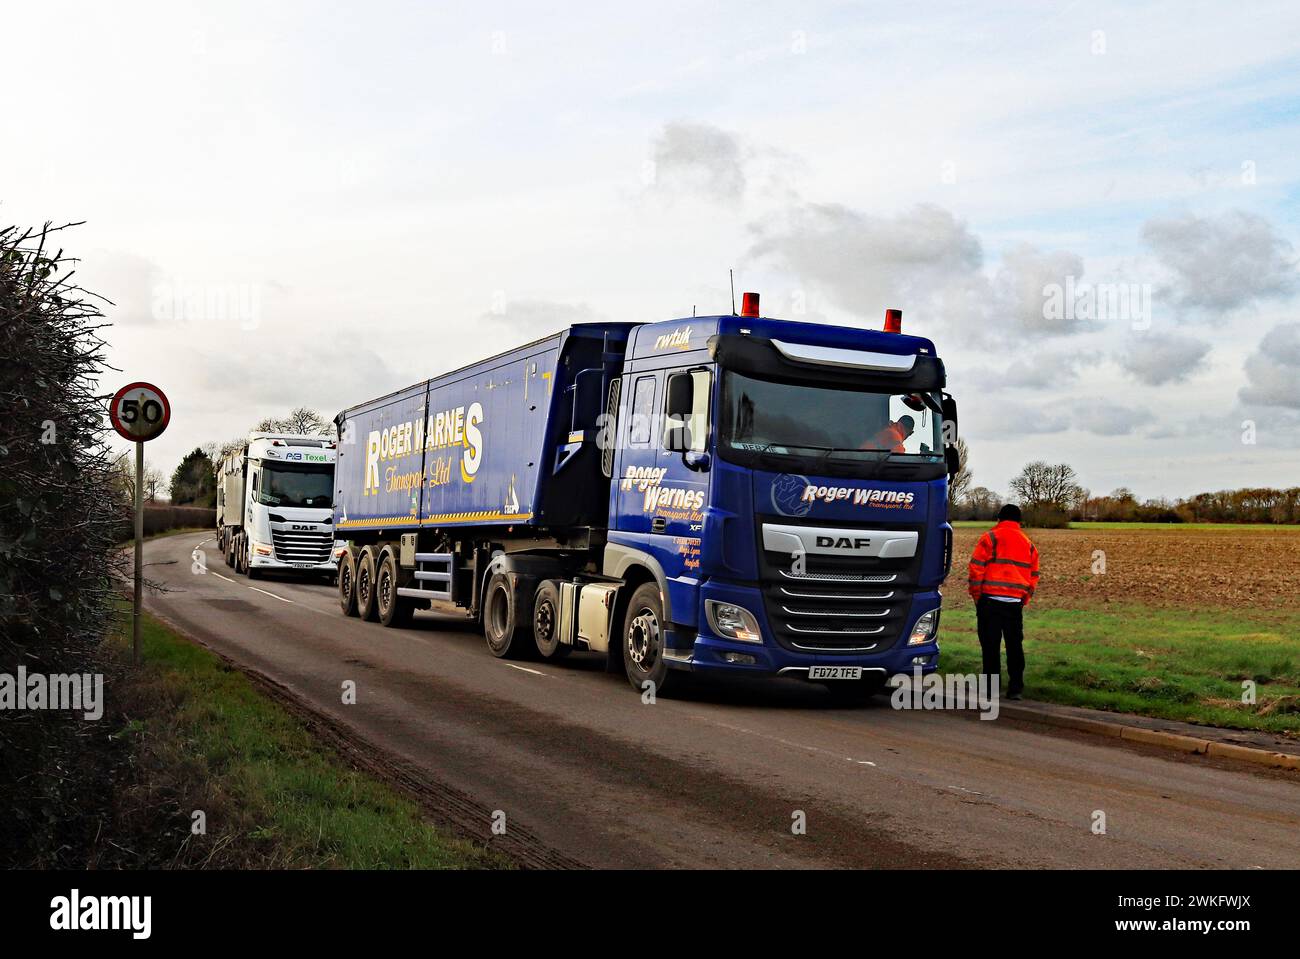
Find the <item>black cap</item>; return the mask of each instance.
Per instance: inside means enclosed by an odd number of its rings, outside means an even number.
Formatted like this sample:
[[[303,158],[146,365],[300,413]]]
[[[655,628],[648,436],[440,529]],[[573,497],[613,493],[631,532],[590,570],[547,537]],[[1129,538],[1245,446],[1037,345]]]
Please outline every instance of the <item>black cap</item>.
[[[1021,522],[1022,518],[1022,514],[1020,509],[1017,505],[1008,503],[1001,508],[998,515],[998,521],[1008,521]]]

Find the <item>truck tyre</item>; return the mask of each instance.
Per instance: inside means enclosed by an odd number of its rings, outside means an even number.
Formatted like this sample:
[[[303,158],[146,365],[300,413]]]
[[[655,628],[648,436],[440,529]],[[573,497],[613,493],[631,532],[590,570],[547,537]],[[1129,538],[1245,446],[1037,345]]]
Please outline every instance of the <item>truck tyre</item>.
[[[358,613],[358,607],[355,578],[355,564],[352,552],[348,551],[344,554],[339,563],[338,572],[338,592],[340,607],[343,614],[348,617],[356,617]]]
[[[664,655],[664,623],[661,597],[657,582],[648,582],[637,588],[628,604],[621,641],[628,681],[639,692],[644,692],[650,682],[656,696],[662,693],[668,680],[668,667]]]
[[[533,638],[538,654],[545,660],[555,660],[567,656],[572,650],[572,645],[560,641],[559,632],[560,591],[558,580],[545,580],[537,587],[533,604]]]
[[[229,534],[225,535],[223,551],[226,565],[231,568],[235,567],[234,537]]]
[[[829,691],[832,702],[838,706],[850,707],[864,705],[885,687],[885,682],[883,678],[871,677],[855,681],[832,681],[823,683]]]
[[[373,553],[369,546],[362,550],[356,564],[355,579],[358,616],[365,621],[376,621],[378,617],[375,589],[376,571]]]
[[[235,553],[235,569],[236,573],[246,575],[248,570],[248,558],[247,554],[248,544],[245,534],[241,532],[236,538],[234,547]]]
[[[411,622],[415,601],[397,594],[399,575],[397,563],[393,554],[389,552],[384,554],[379,564],[375,584],[376,603],[379,621],[384,627],[401,628],[407,626]]]
[[[535,645],[532,634],[531,619],[521,608],[520,597],[512,585],[508,573],[496,572],[490,578],[484,594],[483,613],[483,625],[485,638],[490,652],[498,658],[524,658]]]

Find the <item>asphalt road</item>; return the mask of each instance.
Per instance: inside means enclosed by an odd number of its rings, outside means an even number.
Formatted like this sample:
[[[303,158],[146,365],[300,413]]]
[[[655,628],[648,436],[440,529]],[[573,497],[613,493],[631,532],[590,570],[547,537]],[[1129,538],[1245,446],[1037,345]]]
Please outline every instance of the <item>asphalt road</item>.
[[[495,660],[469,625],[424,612],[404,631],[342,617],[331,587],[289,579],[250,581],[225,567],[211,537],[188,533],[145,544],[146,577],[165,582],[171,591],[148,598],[146,607],[226,656],[270,678],[365,744],[393,755],[417,778],[464,799],[460,824],[487,838],[493,811],[504,812],[506,825],[573,859],[595,867],[1178,867],[1300,867],[1300,782],[1281,774],[1121,747],[1095,739],[1002,720],[981,721],[947,712],[894,711],[884,697],[863,709],[834,708],[823,689],[794,680],[693,685],[681,696],[646,705],[621,676],[608,675],[592,654],[576,654],[559,664]],[[344,706],[341,688],[348,679],[356,683],[357,703]],[[206,554],[207,573],[195,573],[195,548]],[[1105,835],[1093,833],[1096,810],[1105,813]],[[807,833],[795,835],[791,826],[801,811]]]

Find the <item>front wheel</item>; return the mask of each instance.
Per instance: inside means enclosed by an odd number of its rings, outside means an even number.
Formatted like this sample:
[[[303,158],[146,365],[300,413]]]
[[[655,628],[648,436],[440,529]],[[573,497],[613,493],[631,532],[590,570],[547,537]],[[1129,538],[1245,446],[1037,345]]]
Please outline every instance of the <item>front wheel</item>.
[[[625,619],[622,642],[627,677],[631,685],[640,692],[651,690],[657,695],[662,693],[668,680],[668,666],[664,656],[665,644],[663,606],[658,585],[652,582],[639,586],[630,599]]]

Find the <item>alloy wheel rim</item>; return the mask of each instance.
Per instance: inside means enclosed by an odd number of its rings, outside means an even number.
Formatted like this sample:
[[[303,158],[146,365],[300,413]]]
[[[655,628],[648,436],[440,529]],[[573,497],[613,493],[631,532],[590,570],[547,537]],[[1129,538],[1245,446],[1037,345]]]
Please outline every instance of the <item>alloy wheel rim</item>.
[[[658,654],[659,634],[659,626],[656,614],[648,608],[643,608],[633,619],[630,625],[628,636],[628,649],[629,655],[638,668],[648,672],[653,668]]]

